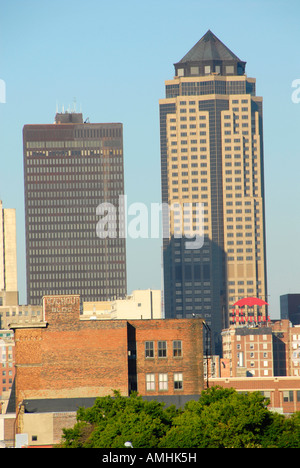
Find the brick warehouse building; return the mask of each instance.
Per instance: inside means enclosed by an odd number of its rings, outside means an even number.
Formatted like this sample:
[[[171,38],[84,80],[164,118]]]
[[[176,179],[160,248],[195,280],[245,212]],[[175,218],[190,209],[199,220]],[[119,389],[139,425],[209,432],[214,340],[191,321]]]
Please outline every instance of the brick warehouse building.
[[[47,296],[43,298],[44,322],[30,324],[12,324],[15,334],[16,372],[15,381],[16,415],[17,413],[16,433],[29,433],[29,445],[46,445],[59,442],[62,428],[75,423],[76,409],[80,406],[91,406],[96,397],[112,394],[114,390],[119,390],[126,397],[133,389],[146,398],[154,398],[177,404],[191,398],[197,398],[204,388],[203,371],[203,321],[199,319],[115,320],[103,321],[80,319],[80,298],[77,294],[68,296]]]

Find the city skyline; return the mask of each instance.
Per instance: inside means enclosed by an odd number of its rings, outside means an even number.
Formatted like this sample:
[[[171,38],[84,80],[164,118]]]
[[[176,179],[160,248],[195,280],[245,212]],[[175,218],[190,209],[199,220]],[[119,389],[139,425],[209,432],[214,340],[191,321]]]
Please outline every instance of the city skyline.
[[[162,2],[142,5],[132,2],[125,7],[121,2],[113,2],[108,6],[90,0],[82,8],[79,2],[72,2],[73,12],[68,9],[69,2],[51,2],[51,8],[30,0],[31,8],[18,1],[19,10],[5,4],[1,20],[0,40],[2,44],[0,77],[6,84],[6,100],[0,104],[0,149],[3,167],[0,176],[0,196],[5,206],[17,209],[18,258],[20,301],[24,302],[25,243],[24,228],[24,203],[22,191],[22,126],[27,123],[47,123],[54,117],[56,104],[67,106],[75,97],[85,116],[96,122],[120,121],[124,123],[125,187],[129,201],[160,202],[159,124],[157,102],[163,94],[163,80],[173,77],[173,65],[210,28],[239,56],[247,61],[248,77],[256,77],[258,85],[257,95],[264,97],[264,128],[266,195],[267,256],[270,312],[271,318],[278,316],[280,294],[298,291],[297,266],[299,262],[297,201],[299,194],[297,179],[299,164],[299,143],[297,137],[300,106],[292,100],[293,83],[299,76],[297,65],[297,13],[299,9],[297,2],[250,2],[252,8],[240,4],[237,12],[234,8],[237,2],[230,2],[225,5],[214,1],[215,9],[200,2],[187,1],[183,12],[179,2]],[[161,288],[161,243],[159,239],[128,239],[128,290],[151,287]],[[107,22],[101,29],[91,13],[93,10],[106,14]],[[68,41],[73,25],[75,46],[70,49]],[[76,32],[76,18],[82,17],[81,33]],[[52,26],[59,31],[59,44],[53,39]],[[224,23],[222,15],[231,8],[232,12]],[[186,27],[182,21],[182,15],[188,21]],[[241,22],[247,13],[248,23]],[[284,114],[284,119],[278,117],[277,111]],[[41,21],[46,13],[49,21]],[[27,27],[26,18],[34,28]]]

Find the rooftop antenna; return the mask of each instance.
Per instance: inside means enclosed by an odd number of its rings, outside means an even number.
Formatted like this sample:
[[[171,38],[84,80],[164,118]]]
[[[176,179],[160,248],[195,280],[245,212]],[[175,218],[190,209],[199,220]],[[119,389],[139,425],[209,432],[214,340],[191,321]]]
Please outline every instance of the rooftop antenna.
[[[73,100],[73,112],[76,113],[76,97],[74,97]]]

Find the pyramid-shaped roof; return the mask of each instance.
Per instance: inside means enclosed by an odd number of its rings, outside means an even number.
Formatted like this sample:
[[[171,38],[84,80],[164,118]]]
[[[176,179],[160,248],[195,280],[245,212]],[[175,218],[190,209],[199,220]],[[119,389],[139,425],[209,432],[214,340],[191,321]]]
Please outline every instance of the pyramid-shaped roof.
[[[209,29],[206,33],[190,50],[180,61],[174,64],[176,71],[183,67],[185,70],[185,76],[190,76],[190,66],[197,65],[199,68],[199,75],[202,76],[205,65],[210,65],[214,68],[217,64],[221,71],[221,74],[225,74],[226,65],[230,65],[234,67],[234,74],[244,74],[246,62],[241,61],[227,46],[225,46]]]
[[[179,63],[204,61],[211,60],[221,60],[230,61],[235,60],[240,62],[240,59],[226,46],[209,30],[207,32],[192,48],[180,61]]]

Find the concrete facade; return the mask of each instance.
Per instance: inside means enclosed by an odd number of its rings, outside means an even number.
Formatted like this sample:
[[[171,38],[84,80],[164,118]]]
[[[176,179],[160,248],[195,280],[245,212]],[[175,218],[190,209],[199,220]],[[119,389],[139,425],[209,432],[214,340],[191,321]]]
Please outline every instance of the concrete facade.
[[[18,291],[17,272],[17,254],[16,231],[16,209],[3,209],[2,201],[0,199],[0,293],[3,291],[14,292]]]
[[[111,301],[83,302],[83,313],[80,319],[158,319],[162,318],[161,291],[149,289],[147,290],[134,290],[131,294],[126,296],[126,297]]]

